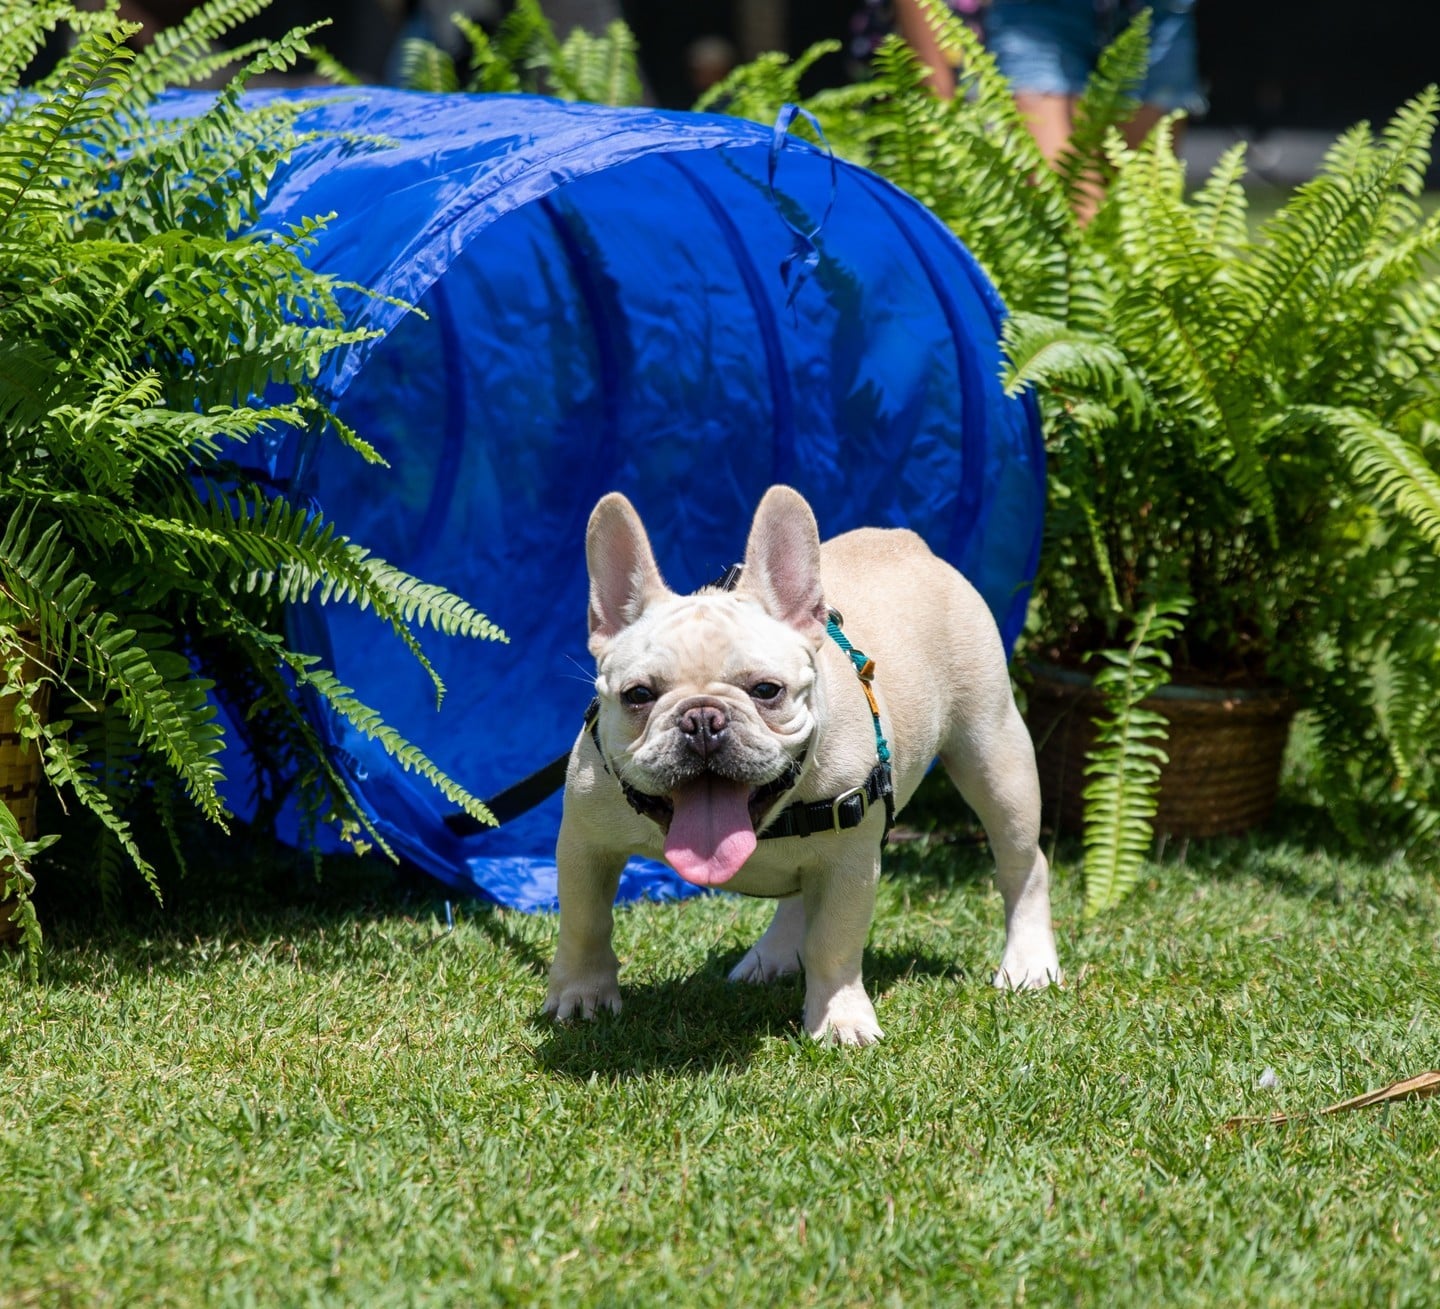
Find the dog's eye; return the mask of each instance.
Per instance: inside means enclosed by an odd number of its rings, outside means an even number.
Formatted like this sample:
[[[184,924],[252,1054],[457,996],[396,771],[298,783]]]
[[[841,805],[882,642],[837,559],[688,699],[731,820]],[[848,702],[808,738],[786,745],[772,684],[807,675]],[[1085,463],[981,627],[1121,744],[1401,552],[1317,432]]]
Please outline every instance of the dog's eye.
[[[750,688],[751,697],[761,701],[772,701],[780,697],[785,690],[780,684],[769,681],[759,681]]]
[[[620,699],[627,707],[636,708],[645,706],[657,699],[652,689],[644,685],[637,685],[627,689],[621,693]]]

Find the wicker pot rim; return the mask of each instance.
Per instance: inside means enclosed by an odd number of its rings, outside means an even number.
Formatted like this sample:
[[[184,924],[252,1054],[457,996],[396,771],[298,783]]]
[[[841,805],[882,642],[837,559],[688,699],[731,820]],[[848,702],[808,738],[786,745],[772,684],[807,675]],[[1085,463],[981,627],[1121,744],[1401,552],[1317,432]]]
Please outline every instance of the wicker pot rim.
[[[1231,685],[1177,682],[1169,682],[1149,694],[1148,699],[1182,702],[1213,703],[1235,702],[1282,707],[1289,711],[1295,708],[1294,698],[1284,685],[1274,680],[1257,683],[1238,683]],[[1026,663],[1026,669],[1039,679],[1077,688],[1092,688],[1094,675],[1066,667],[1032,659]]]

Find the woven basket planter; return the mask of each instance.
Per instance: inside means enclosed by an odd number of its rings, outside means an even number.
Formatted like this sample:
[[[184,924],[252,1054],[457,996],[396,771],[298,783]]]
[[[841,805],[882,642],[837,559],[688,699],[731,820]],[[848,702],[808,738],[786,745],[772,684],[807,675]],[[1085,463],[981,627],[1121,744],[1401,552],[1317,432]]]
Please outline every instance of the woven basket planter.
[[[1273,810],[1295,702],[1283,690],[1272,688],[1221,688],[1169,685],[1142,701],[1143,707],[1163,715],[1169,724],[1168,763],[1162,768],[1155,830],[1181,838],[1238,834],[1265,823]],[[1046,821],[1067,832],[1081,831],[1084,810],[1085,758],[1093,743],[1092,719],[1102,703],[1087,675],[1053,667],[1032,665],[1027,720],[1034,740]]]
[[[0,696],[0,798],[14,816],[25,840],[33,839],[36,834],[36,812],[43,776],[39,751],[34,742],[22,749],[23,743],[15,721],[15,709],[20,699],[19,695]],[[18,936],[18,926],[9,920],[13,900],[0,899],[0,944],[11,942]],[[48,687],[31,700],[32,709],[43,715],[48,697]],[[27,663],[25,679],[28,683],[38,679],[39,669]],[[4,873],[4,862],[0,860],[0,874]]]

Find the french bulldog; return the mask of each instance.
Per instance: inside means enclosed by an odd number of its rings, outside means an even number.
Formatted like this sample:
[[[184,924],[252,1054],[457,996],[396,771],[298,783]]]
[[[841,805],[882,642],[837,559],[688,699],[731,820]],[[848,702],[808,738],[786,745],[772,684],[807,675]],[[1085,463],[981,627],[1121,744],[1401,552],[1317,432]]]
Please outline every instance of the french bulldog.
[[[1041,988],[1061,978],[1051,920],[1048,864],[1039,846],[1040,799],[1032,741],[1014,702],[1001,638],[987,606],[969,583],[908,529],[859,529],[821,544],[813,512],[796,490],[776,485],[763,497],[751,526],[738,585],[680,595],[665,586],[639,515],[623,494],[606,495],[588,524],[589,648],[597,662],[597,703],[570,754],[557,852],[560,929],[544,1009],[560,1021],[621,1008],[617,957],[612,947],[612,907],[621,870],[631,854],[664,859],[686,882],[779,900],[770,925],[729,974],[734,982],[765,982],[804,969],[804,1027],[813,1038],[864,1046],[883,1036],[862,979],[862,956],[873,916],[884,833],[937,756],[989,836],[1005,911],[1006,941],[994,983],[1005,988]]]

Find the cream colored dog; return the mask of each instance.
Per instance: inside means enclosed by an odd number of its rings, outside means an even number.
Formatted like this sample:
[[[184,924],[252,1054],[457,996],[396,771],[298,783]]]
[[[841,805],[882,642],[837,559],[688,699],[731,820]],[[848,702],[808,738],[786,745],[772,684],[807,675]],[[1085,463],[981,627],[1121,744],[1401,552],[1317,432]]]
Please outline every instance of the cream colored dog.
[[[1013,700],[1001,639],[986,605],[964,578],[908,530],[857,529],[821,545],[813,513],[798,492],[774,486],[756,510],[739,587],[679,595],[665,587],[637,511],[619,493],[603,497],[590,518],[586,546],[590,578],[589,647],[597,661],[598,716],[588,720],[571,753],[557,853],[560,908],[559,937],[545,1008],[560,1020],[621,1008],[617,958],[612,948],[612,906],[621,870],[630,854],[664,858],[686,881],[780,901],[770,926],[729,975],[736,981],[762,982],[805,969],[804,1024],[810,1035],[862,1046],[883,1035],[862,981],[862,956],[873,914],[884,832],[937,755],[989,834],[1005,909],[1006,941],[995,985],[1040,988],[1060,977],[1050,915],[1048,866],[1038,844],[1040,803],[1032,743]],[[863,653],[852,656],[827,626],[833,609],[843,616],[843,640]]]

